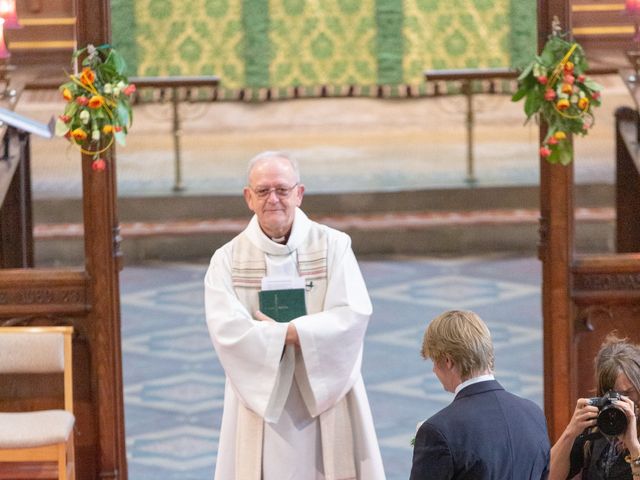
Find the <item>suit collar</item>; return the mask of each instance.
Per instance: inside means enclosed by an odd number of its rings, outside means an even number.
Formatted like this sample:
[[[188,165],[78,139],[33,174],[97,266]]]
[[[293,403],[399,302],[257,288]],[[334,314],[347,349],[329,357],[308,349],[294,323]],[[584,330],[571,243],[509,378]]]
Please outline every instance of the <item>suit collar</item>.
[[[489,380],[472,384],[464,388],[455,396],[454,401],[462,398],[490,391],[501,390],[505,389],[495,380]]]

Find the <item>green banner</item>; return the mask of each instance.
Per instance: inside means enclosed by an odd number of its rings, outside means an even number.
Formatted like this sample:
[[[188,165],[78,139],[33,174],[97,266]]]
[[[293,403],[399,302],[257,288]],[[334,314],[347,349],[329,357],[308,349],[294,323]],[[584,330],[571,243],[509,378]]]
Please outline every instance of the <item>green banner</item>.
[[[127,59],[132,74],[143,76],[217,75],[221,77],[223,92],[221,98],[265,98],[265,90],[273,98],[294,96],[343,95],[376,95],[382,86],[385,95],[401,94],[408,86],[416,92],[424,92],[424,71],[430,69],[482,68],[520,65],[529,59],[535,48],[535,0],[529,0],[242,0],[112,0],[113,43]]]
[[[376,5],[377,58],[378,71],[378,76],[377,83],[384,85],[396,85],[404,82],[403,66],[402,62],[404,45],[403,36],[403,0],[377,0]]]

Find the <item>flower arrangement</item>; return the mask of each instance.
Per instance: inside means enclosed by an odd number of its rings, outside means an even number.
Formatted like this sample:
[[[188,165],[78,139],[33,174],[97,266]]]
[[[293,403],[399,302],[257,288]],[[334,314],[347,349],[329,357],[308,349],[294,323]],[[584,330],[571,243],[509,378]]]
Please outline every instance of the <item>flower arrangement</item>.
[[[519,86],[511,101],[518,101],[525,97],[524,109],[528,122],[533,116],[538,120],[542,119],[548,126],[547,133],[539,152],[541,156],[551,163],[566,165],[572,161],[572,146],[568,134],[586,135],[595,122],[591,108],[600,105],[601,86],[585,75],[588,65],[582,47],[576,43],[565,40],[560,32],[558,24],[554,22],[553,31],[542,51],[522,72],[518,78]]]
[[[125,74],[126,65],[124,59],[109,44],[96,47],[89,45],[83,49],[74,52],[71,63],[75,67],[80,56],[86,54],[81,63],[82,71],[69,75],[69,80],[59,87],[64,99],[67,103],[63,114],[59,116],[56,122],[56,134],[66,138],[82,152],[93,157],[92,167],[96,170],[104,170],[107,162],[100,156],[111,147],[115,139],[120,145],[125,145],[125,137],[132,122],[131,98],[136,89],[135,84],[129,83]]]

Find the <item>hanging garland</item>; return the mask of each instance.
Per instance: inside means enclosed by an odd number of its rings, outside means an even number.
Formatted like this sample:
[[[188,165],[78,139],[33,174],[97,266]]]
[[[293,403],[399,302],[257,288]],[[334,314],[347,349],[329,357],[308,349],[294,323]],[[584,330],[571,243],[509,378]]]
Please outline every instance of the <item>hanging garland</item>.
[[[569,164],[573,157],[572,144],[568,134],[586,135],[595,122],[592,108],[600,105],[601,86],[585,75],[588,65],[584,51],[578,43],[564,39],[567,34],[562,34],[556,19],[551,34],[543,49],[523,71],[518,78],[518,88],[511,101],[518,101],[524,98],[524,111],[527,117],[526,122],[534,118],[539,122],[544,121],[548,127],[546,136],[539,150],[540,155],[551,163]]]
[[[69,81],[60,86],[60,90],[67,103],[63,114],[58,117],[56,124],[56,135],[66,138],[83,153],[93,157],[92,167],[96,170],[103,170],[106,166],[106,161],[100,156],[111,147],[115,139],[120,145],[125,145],[125,137],[132,122],[131,98],[136,89],[135,85],[129,83],[125,74],[126,66],[124,59],[109,45],[95,46],[89,45],[85,48],[74,52],[71,63],[74,68],[79,56],[86,53],[85,57],[82,61],[82,71],[69,76]]]

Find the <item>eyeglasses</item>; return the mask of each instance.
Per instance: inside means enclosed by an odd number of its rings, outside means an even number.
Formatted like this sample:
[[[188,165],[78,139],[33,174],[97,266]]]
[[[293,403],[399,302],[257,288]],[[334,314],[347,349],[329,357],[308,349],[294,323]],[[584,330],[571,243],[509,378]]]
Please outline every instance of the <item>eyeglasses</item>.
[[[290,195],[293,190],[300,184],[296,183],[289,187],[280,186],[276,187],[261,187],[255,188],[249,187],[256,195],[257,197],[262,199],[266,198],[270,196],[271,192],[275,192],[276,196],[281,199],[286,198]]]

